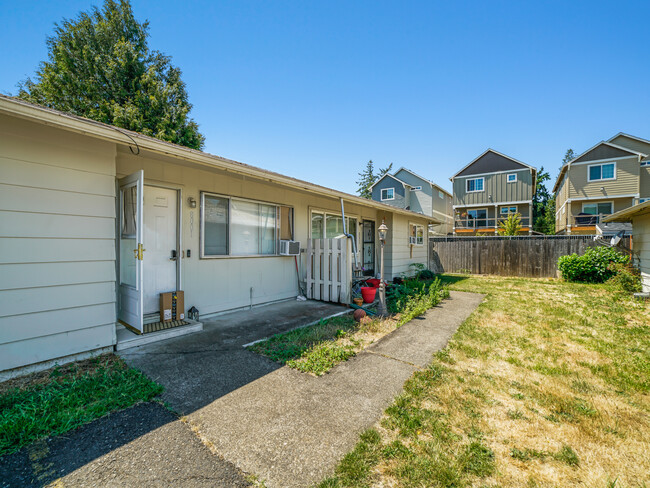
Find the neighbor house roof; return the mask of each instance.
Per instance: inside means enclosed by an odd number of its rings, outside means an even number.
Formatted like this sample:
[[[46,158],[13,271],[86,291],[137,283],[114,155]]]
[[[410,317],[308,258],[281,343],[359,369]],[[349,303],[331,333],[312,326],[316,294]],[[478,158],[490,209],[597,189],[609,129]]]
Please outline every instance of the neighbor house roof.
[[[650,145],[650,141],[642,138],[625,133],[621,132],[620,132],[615,135],[606,141],[610,142],[621,136],[631,139],[633,139]]]
[[[383,175],[369,187],[372,191],[372,188],[385,178],[389,177],[395,180],[399,183],[405,187],[407,186],[409,187],[413,186],[401,180],[393,175],[393,174],[386,173]]]
[[[647,157],[647,155],[612,143],[607,141],[601,141],[566,163],[562,167],[554,185],[553,190],[554,194],[556,192],[560,182],[562,179],[568,168],[572,163],[577,162],[586,155],[591,152],[604,145],[614,149],[626,152],[633,155],[638,155],[643,157]],[[611,138],[613,139],[619,136],[618,135]],[[595,159],[599,159],[598,157]],[[618,134],[621,135],[622,133]]]
[[[604,222],[626,222],[630,221],[633,217],[637,217],[645,215],[650,214],[650,201],[646,201],[646,202],[632,206],[620,211],[613,214],[603,219]]]
[[[421,214],[360,197],[243,163],[164,141],[135,132],[31,103],[12,97],[0,95],[0,114],[7,114],[51,126],[119,144],[136,147],[203,165],[272,182],[296,189],[328,196],[349,202],[390,212],[422,218]],[[426,217],[431,223],[442,223],[442,221],[432,217]]]
[[[462,175],[466,170],[482,158],[490,153],[499,157],[521,166],[523,168],[517,168],[513,165],[509,165],[496,169],[492,169],[480,170],[479,173],[486,173],[529,168],[536,174],[536,168],[490,148],[489,148],[465,166],[463,168],[450,178],[452,180],[459,176],[468,176],[471,174]],[[492,164],[494,162],[489,160],[488,164]]]
[[[393,174],[396,174],[403,170],[424,181],[429,183],[430,185],[443,192],[452,198],[452,194],[432,181],[427,179],[405,167],[402,167]]]

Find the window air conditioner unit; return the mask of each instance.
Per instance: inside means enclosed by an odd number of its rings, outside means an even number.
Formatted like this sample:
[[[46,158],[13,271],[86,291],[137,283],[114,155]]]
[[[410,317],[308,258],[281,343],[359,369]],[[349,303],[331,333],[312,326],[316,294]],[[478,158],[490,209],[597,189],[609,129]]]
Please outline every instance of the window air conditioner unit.
[[[409,244],[412,245],[416,245],[417,243],[417,238],[413,236],[410,236],[409,239]]]
[[[284,240],[280,240],[280,250],[279,254],[286,256],[296,256],[300,255],[300,242],[298,241]]]

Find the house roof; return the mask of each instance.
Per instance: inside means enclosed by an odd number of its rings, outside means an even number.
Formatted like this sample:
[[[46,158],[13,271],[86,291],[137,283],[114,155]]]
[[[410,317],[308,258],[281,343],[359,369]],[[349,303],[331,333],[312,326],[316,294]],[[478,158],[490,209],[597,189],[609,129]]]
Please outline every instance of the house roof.
[[[490,170],[486,171],[482,170],[478,173],[487,173],[501,171],[506,171],[512,169],[523,169],[527,168],[531,169],[536,174],[536,168],[515,159],[490,148],[489,148],[465,166],[463,168],[450,178],[452,180],[459,176],[468,176],[472,173],[467,173],[466,175],[462,175],[466,170],[476,163],[482,158],[490,153],[499,157],[504,158],[517,165],[521,166],[521,168],[517,168],[513,165],[506,165],[510,167],[504,167],[500,169]],[[489,162],[490,165],[493,162]]]
[[[636,140],[643,143],[650,144],[650,141],[642,138],[625,133],[621,132],[620,132],[615,135],[609,139],[608,138],[607,142],[611,142],[617,138],[622,136],[627,138]]]
[[[407,215],[413,218],[423,218],[422,214],[402,209],[291,177],[243,163],[164,141],[132,131],[31,103],[12,97],[0,94],[0,114],[6,114],[115,143],[145,149],[150,151],[207,166],[272,182],[296,189],[328,196],[334,198],[342,198],[347,202],[399,214]],[[426,217],[431,223],[443,223],[438,218]]]
[[[632,206],[620,211],[613,214],[603,219],[604,222],[626,222],[630,221],[633,217],[637,217],[645,215],[650,214],[650,200],[643,203]]]
[[[629,154],[642,156],[647,158],[647,155],[612,143],[607,141],[601,141],[579,155],[574,158],[563,165],[557,178],[555,184],[553,188],[553,192],[556,192],[560,182],[562,179],[568,168],[572,163],[577,162],[586,155],[600,147],[600,146],[605,145],[611,148],[629,153]],[[598,157],[595,159],[603,159]],[[619,136],[617,134],[614,138]]]
[[[452,194],[432,181],[427,179],[405,167],[402,166],[402,167],[393,174],[396,174],[403,170],[428,183],[432,186],[448,195],[448,196],[452,197]]]
[[[369,187],[371,189],[386,177],[389,177],[395,180],[401,184],[406,187],[406,186],[410,187],[413,186],[401,180],[393,175],[394,174],[385,173],[385,174],[381,176],[378,180]]]

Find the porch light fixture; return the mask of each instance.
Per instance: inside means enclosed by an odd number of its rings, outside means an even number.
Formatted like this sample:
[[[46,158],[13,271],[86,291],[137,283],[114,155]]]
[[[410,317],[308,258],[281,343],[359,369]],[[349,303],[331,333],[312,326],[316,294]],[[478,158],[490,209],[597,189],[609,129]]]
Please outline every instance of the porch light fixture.
[[[387,315],[386,296],[385,291],[384,268],[384,249],[388,228],[385,223],[385,218],[382,223],[378,229],[378,233],[381,245],[380,252],[380,277],[379,296],[378,315],[382,317]]]
[[[188,200],[188,204],[190,208],[196,208],[197,204],[196,199],[193,197],[189,197]]]

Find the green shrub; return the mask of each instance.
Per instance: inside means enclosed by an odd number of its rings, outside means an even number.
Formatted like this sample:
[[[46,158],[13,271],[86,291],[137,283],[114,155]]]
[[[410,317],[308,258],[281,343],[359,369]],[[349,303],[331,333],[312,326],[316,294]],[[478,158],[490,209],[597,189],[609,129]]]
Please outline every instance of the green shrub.
[[[628,265],[617,263],[611,263],[608,268],[615,273],[607,282],[609,284],[625,292],[633,293],[642,291],[642,285],[639,270],[628,264]]]
[[[561,256],[558,260],[558,267],[564,280],[575,282],[602,283],[608,280],[614,276],[617,272],[609,265],[616,264],[628,265],[630,258],[613,248],[603,246],[587,248],[584,255],[580,256],[575,253],[567,256]]]
[[[435,274],[430,270],[428,269],[424,269],[417,274],[418,279],[427,281],[428,280],[432,280],[435,278]]]

